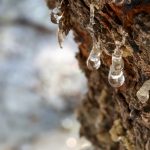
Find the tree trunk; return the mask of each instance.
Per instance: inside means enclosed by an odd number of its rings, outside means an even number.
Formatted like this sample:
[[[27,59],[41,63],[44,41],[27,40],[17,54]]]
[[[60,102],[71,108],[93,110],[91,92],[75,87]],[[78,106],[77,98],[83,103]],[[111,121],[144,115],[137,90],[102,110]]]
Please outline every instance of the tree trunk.
[[[62,29],[67,34],[70,29],[74,31],[75,40],[79,45],[79,50],[77,57],[80,67],[85,74],[88,80],[88,93],[86,94],[78,111],[78,119],[81,124],[80,135],[85,137],[92,142],[96,149],[105,150],[150,150],[150,99],[146,101],[139,100],[136,95],[137,92],[145,82],[150,79],[150,0],[94,0],[91,2],[95,2],[95,15],[94,19],[95,21],[94,30],[96,38],[100,37],[102,42],[101,47],[102,51],[101,58],[102,63],[100,68],[96,71],[90,71],[85,64],[92,47],[92,39],[86,27],[89,23],[90,15],[90,0],[64,0],[61,5],[61,9],[63,13],[61,21],[62,21]],[[112,88],[108,82],[108,74],[111,63],[111,55],[115,47],[114,38],[119,41],[122,37],[118,28],[122,27],[128,34],[126,42],[121,48],[123,52],[125,83],[120,88]],[[55,0],[47,0],[49,8],[55,8]]]

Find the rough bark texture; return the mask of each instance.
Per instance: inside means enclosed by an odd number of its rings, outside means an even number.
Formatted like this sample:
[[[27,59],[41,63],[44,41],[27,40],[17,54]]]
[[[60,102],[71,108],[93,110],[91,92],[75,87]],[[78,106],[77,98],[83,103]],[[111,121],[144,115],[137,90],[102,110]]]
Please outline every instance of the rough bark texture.
[[[85,96],[81,106],[78,110],[78,119],[81,124],[80,134],[90,140],[97,149],[104,150],[150,150],[150,99],[145,103],[141,103],[136,96],[136,94],[139,89],[146,80],[150,79],[150,0],[131,0],[131,2],[123,0],[117,5],[110,0],[98,0],[96,4],[95,20],[96,24],[94,26],[95,36],[102,38],[102,47],[103,51],[101,59],[102,59],[102,65],[98,71],[89,71],[86,65],[86,61],[92,46],[92,41],[86,27],[89,22],[89,8],[90,0],[64,0],[61,7],[63,14],[62,20],[63,24],[63,29],[67,31],[71,29],[74,31],[75,39],[79,46],[79,52],[77,55],[80,67],[85,74],[88,80],[88,92]],[[115,89],[110,86],[107,79],[110,63],[111,65],[111,55],[115,47],[114,40],[111,33],[115,33],[115,39],[120,40],[121,36],[120,32],[117,28],[121,25],[129,35],[125,45],[121,47],[125,64],[124,72],[126,80],[123,86]],[[51,9],[55,6],[54,0],[48,0],[48,4]]]

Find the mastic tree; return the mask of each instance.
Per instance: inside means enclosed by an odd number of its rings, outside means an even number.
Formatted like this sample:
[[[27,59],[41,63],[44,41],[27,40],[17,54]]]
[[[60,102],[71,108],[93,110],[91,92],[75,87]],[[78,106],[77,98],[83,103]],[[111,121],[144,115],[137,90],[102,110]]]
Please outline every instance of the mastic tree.
[[[58,8],[60,12],[57,14],[53,14],[51,18],[54,23],[58,23],[59,31],[59,42],[61,43],[70,30],[72,30],[74,34],[74,39],[77,43],[79,47],[79,50],[76,56],[81,69],[84,73],[88,81],[88,91],[84,97],[81,105],[78,109],[78,119],[81,125],[80,134],[81,136],[85,136],[94,145],[96,149],[105,150],[150,150],[150,101],[149,97],[150,83],[149,81],[150,77],[150,0],[62,0],[58,1],[54,0],[47,0],[48,7],[51,9]],[[121,58],[124,63],[122,70],[125,80],[122,86],[114,87],[111,86],[108,81],[108,75],[110,71],[110,66],[112,66],[112,56],[117,46],[117,42],[121,43],[118,48],[121,53]],[[89,70],[86,63],[93,46],[98,43],[99,44],[97,48],[100,53],[101,67],[96,70]],[[92,17],[91,8],[90,10],[92,4],[94,8],[94,16]],[[89,29],[90,22],[91,24],[92,32]],[[126,40],[122,43],[122,39]],[[92,18],[93,19],[93,23],[91,23]]]

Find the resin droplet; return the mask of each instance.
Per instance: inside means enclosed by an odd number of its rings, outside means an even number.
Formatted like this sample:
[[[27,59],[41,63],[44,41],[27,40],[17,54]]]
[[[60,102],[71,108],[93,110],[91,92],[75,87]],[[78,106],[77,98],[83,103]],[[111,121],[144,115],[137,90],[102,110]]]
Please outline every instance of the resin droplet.
[[[112,55],[112,66],[113,66],[115,70],[120,70],[121,71],[124,67],[124,63],[122,57],[122,55],[120,54],[115,53],[113,54]]]
[[[93,42],[93,47],[87,60],[87,65],[88,69],[92,70],[96,70],[99,69],[100,65],[101,65],[100,56],[101,53],[100,48],[100,42],[98,41],[97,40],[94,35],[94,31],[93,26],[95,24],[94,19],[94,10],[95,12],[94,7],[94,5],[92,4],[90,4],[90,21],[88,26],[87,27],[88,30],[92,38]]]
[[[146,103],[147,102],[149,98],[150,84],[150,80],[149,80],[145,81],[145,82],[141,88],[139,90],[136,95],[137,95],[138,98],[141,103]]]
[[[51,13],[51,20],[54,24],[58,24],[60,19],[61,19],[62,15],[61,17],[62,11],[61,13],[60,7],[57,7],[53,9]]]
[[[150,92],[141,90],[137,92],[137,96],[141,103],[146,103],[148,101],[149,97],[149,93]]]
[[[109,82],[112,87],[119,87],[123,85],[125,81],[125,77],[124,76],[123,71],[121,71],[115,70],[113,66],[110,66],[110,69],[108,79]]]
[[[99,69],[100,65],[101,65],[100,56],[101,55],[100,46],[99,42],[93,41],[94,43],[93,42],[93,47],[87,60],[87,67],[91,70],[95,70]]]
[[[58,38],[58,41],[60,48],[63,48],[62,44],[66,36],[65,32],[61,29],[58,29],[58,34],[57,32],[58,36],[57,34]]]
[[[99,56],[95,54],[90,54],[87,60],[87,65],[88,69],[92,70],[96,70],[99,69],[100,65],[101,65],[100,56]]]

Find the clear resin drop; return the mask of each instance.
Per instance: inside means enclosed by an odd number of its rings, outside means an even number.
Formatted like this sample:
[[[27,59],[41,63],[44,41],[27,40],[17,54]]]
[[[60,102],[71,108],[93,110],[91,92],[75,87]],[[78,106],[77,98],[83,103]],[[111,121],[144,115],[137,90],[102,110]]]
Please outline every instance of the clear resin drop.
[[[141,88],[138,90],[137,94],[136,94],[138,98],[141,103],[146,103],[147,102],[149,98],[150,84],[150,80],[146,80],[148,81],[145,81]]]
[[[136,95],[137,95],[138,98],[141,103],[146,103],[148,101],[149,97],[149,93],[146,89],[144,90],[139,90]]]
[[[99,69],[100,65],[101,65],[100,56],[99,56],[96,54],[90,54],[87,60],[87,65],[88,69],[93,70],[95,70]]]
[[[62,15],[61,17],[62,11],[61,13],[60,7],[57,7],[53,9],[51,13],[51,20],[54,24],[58,24],[60,19],[61,19]]]
[[[100,68],[101,63],[100,58],[101,53],[100,46],[100,41],[95,38],[94,33],[93,25],[95,24],[94,17],[95,8],[94,10],[94,4],[92,4],[94,3],[90,4],[90,21],[88,26],[87,27],[88,30],[92,38],[93,42],[93,47],[87,60],[87,65],[88,69],[92,70],[96,70]]]
[[[87,60],[87,65],[88,69],[92,70],[96,70],[100,68],[101,63],[100,58],[101,53],[100,49],[100,45],[99,42],[95,41],[93,41],[93,47],[91,51]]]
[[[116,71],[112,65],[110,68],[108,79],[109,82],[112,87],[119,87],[123,85],[125,81],[125,77],[124,76],[123,71]]]

